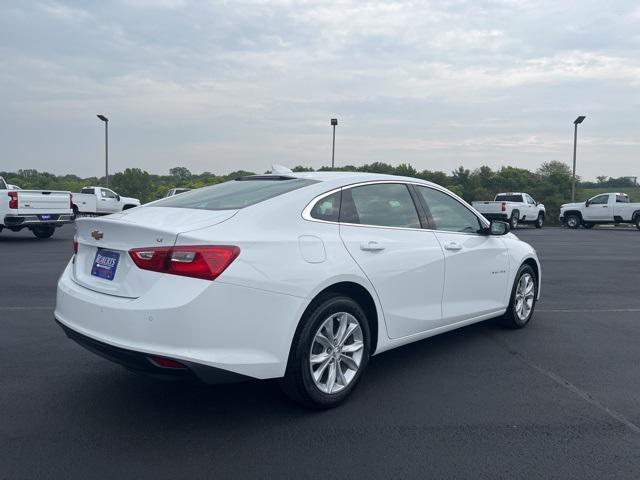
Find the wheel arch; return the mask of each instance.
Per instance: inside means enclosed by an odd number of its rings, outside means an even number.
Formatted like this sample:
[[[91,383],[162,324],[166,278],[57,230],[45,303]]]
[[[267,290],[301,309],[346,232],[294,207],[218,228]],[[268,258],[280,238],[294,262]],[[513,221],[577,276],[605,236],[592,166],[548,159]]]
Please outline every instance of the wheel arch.
[[[379,311],[378,305],[372,292],[360,283],[352,280],[337,281],[326,286],[320,290],[311,298],[299,319],[293,338],[295,339],[299,333],[303,325],[302,319],[306,316],[315,305],[316,300],[321,296],[330,293],[343,295],[353,299],[361,306],[365,313],[371,335],[371,347],[370,352],[373,356],[378,346],[379,334],[381,327],[382,315]]]
[[[128,204],[124,205],[122,209],[123,211],[126,210],[137,207],[137,205],[131,204]]]
[[[541,272],[539,263],[534,257],[529,257],[524,259],[521,265],[526,265],[530,266],[533,270],[536,277],[537,293],[536,298],[539,299],[540,293],[540,286]]]
[[[578,210],[571,210],[564,212],[563,218],[564,216],[565,220],[569,215],[576,215],[580,220],[581,221],[583,220],[582,213]]]

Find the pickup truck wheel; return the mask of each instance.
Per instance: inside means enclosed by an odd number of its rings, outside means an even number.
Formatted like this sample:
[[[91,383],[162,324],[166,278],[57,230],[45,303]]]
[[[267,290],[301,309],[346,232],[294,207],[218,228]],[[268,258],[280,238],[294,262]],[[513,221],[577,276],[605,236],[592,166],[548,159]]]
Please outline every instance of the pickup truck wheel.
[[[518,225],[518,212],[516,212],[514,211],[511,216],[510,221],[509,219],[510,229],[512,230],[516,229]]]
[[[536,220],[535,224],[535,228],[539,229],[543,227],[544,221],[544,216],[541,214],[539,214]]]
[[[579,217],[575,214],[571,214],[566,217],[566,223],[568,227],[568,228],[575,229],[579,227],[581,222]]]
[[[46,225],[47,226],[37,226],[33,227],[32,232],[34,236],[40,239],[45,239],[49,238],[53,235],[55,231],[55,227]]]
[[[635,220],[635,222],[634,222],[637,229],[640,230],[640,215],[636,215]]]
[[[533,315],[536,303],[537,291],[537,281],[535,273],[530,265],[525,264],[520,267],[515,279],[508,308],[504,315],[498,319],[500,324],[506,328],[517,329],[522,328],[528,324]]]

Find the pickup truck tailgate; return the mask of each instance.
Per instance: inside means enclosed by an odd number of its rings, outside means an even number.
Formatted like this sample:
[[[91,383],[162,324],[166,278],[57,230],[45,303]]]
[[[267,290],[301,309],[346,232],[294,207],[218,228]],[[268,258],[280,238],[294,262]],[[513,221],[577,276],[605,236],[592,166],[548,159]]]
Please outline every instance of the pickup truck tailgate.
[[[18,200],[18,215],[61,213],[71,213],[70,200],[70,193],[59,191],[38,191],[21,190],[16,191]]]
[[[478,212],[483,213],[501,213],[505,211],[506,202],[498,201],[475,201],[471,204]]]

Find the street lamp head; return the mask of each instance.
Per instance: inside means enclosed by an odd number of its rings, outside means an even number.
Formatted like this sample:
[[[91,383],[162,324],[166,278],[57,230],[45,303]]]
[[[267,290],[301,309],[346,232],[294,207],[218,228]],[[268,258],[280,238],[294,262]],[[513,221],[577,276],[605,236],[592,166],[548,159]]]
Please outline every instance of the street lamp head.
[[[331,121],[331,125],[334,126],[338,125],[338,120],[336,118],[332,118]]]
[[[104,122],[108,122],[109,121],[107,117],[103,115],[99,114],[97,116],[100,120]]]
[[[576,125],[581,124],[584,120],[587,117],[585,116],[578,116],[574,122],[572,122]]]

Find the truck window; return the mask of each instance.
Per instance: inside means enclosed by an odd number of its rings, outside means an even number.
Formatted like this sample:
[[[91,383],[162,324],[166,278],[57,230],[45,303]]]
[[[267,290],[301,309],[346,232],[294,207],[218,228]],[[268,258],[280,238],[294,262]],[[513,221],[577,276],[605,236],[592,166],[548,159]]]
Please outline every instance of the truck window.
[[[495,197],[495,201],[512,202],[517,202],[524,203],[522,195],[506,194],[501,194],[503,195],[498,195]]]
[[[7,186],[3,178],[1,176],[0,179],[0,190],[6,190],[7,188]]]
[[[102,198],[117,198],[117,196],[113,191],[106,189],[102,188],[100,190]]]
[[[629,199],[627,196],[623,195],[616,195],[616,203],[630,203]]]
[[[80,193],[83,194],[91,194],[91,195],[95,194],[95,192],[94,188],[83,188]]]
[[[592,204],[596,205],[601,204],[606,204],[608,203],[609,195],[607,194],[602,194],[604,195],[599,195],[589,200],[589,203]]]

